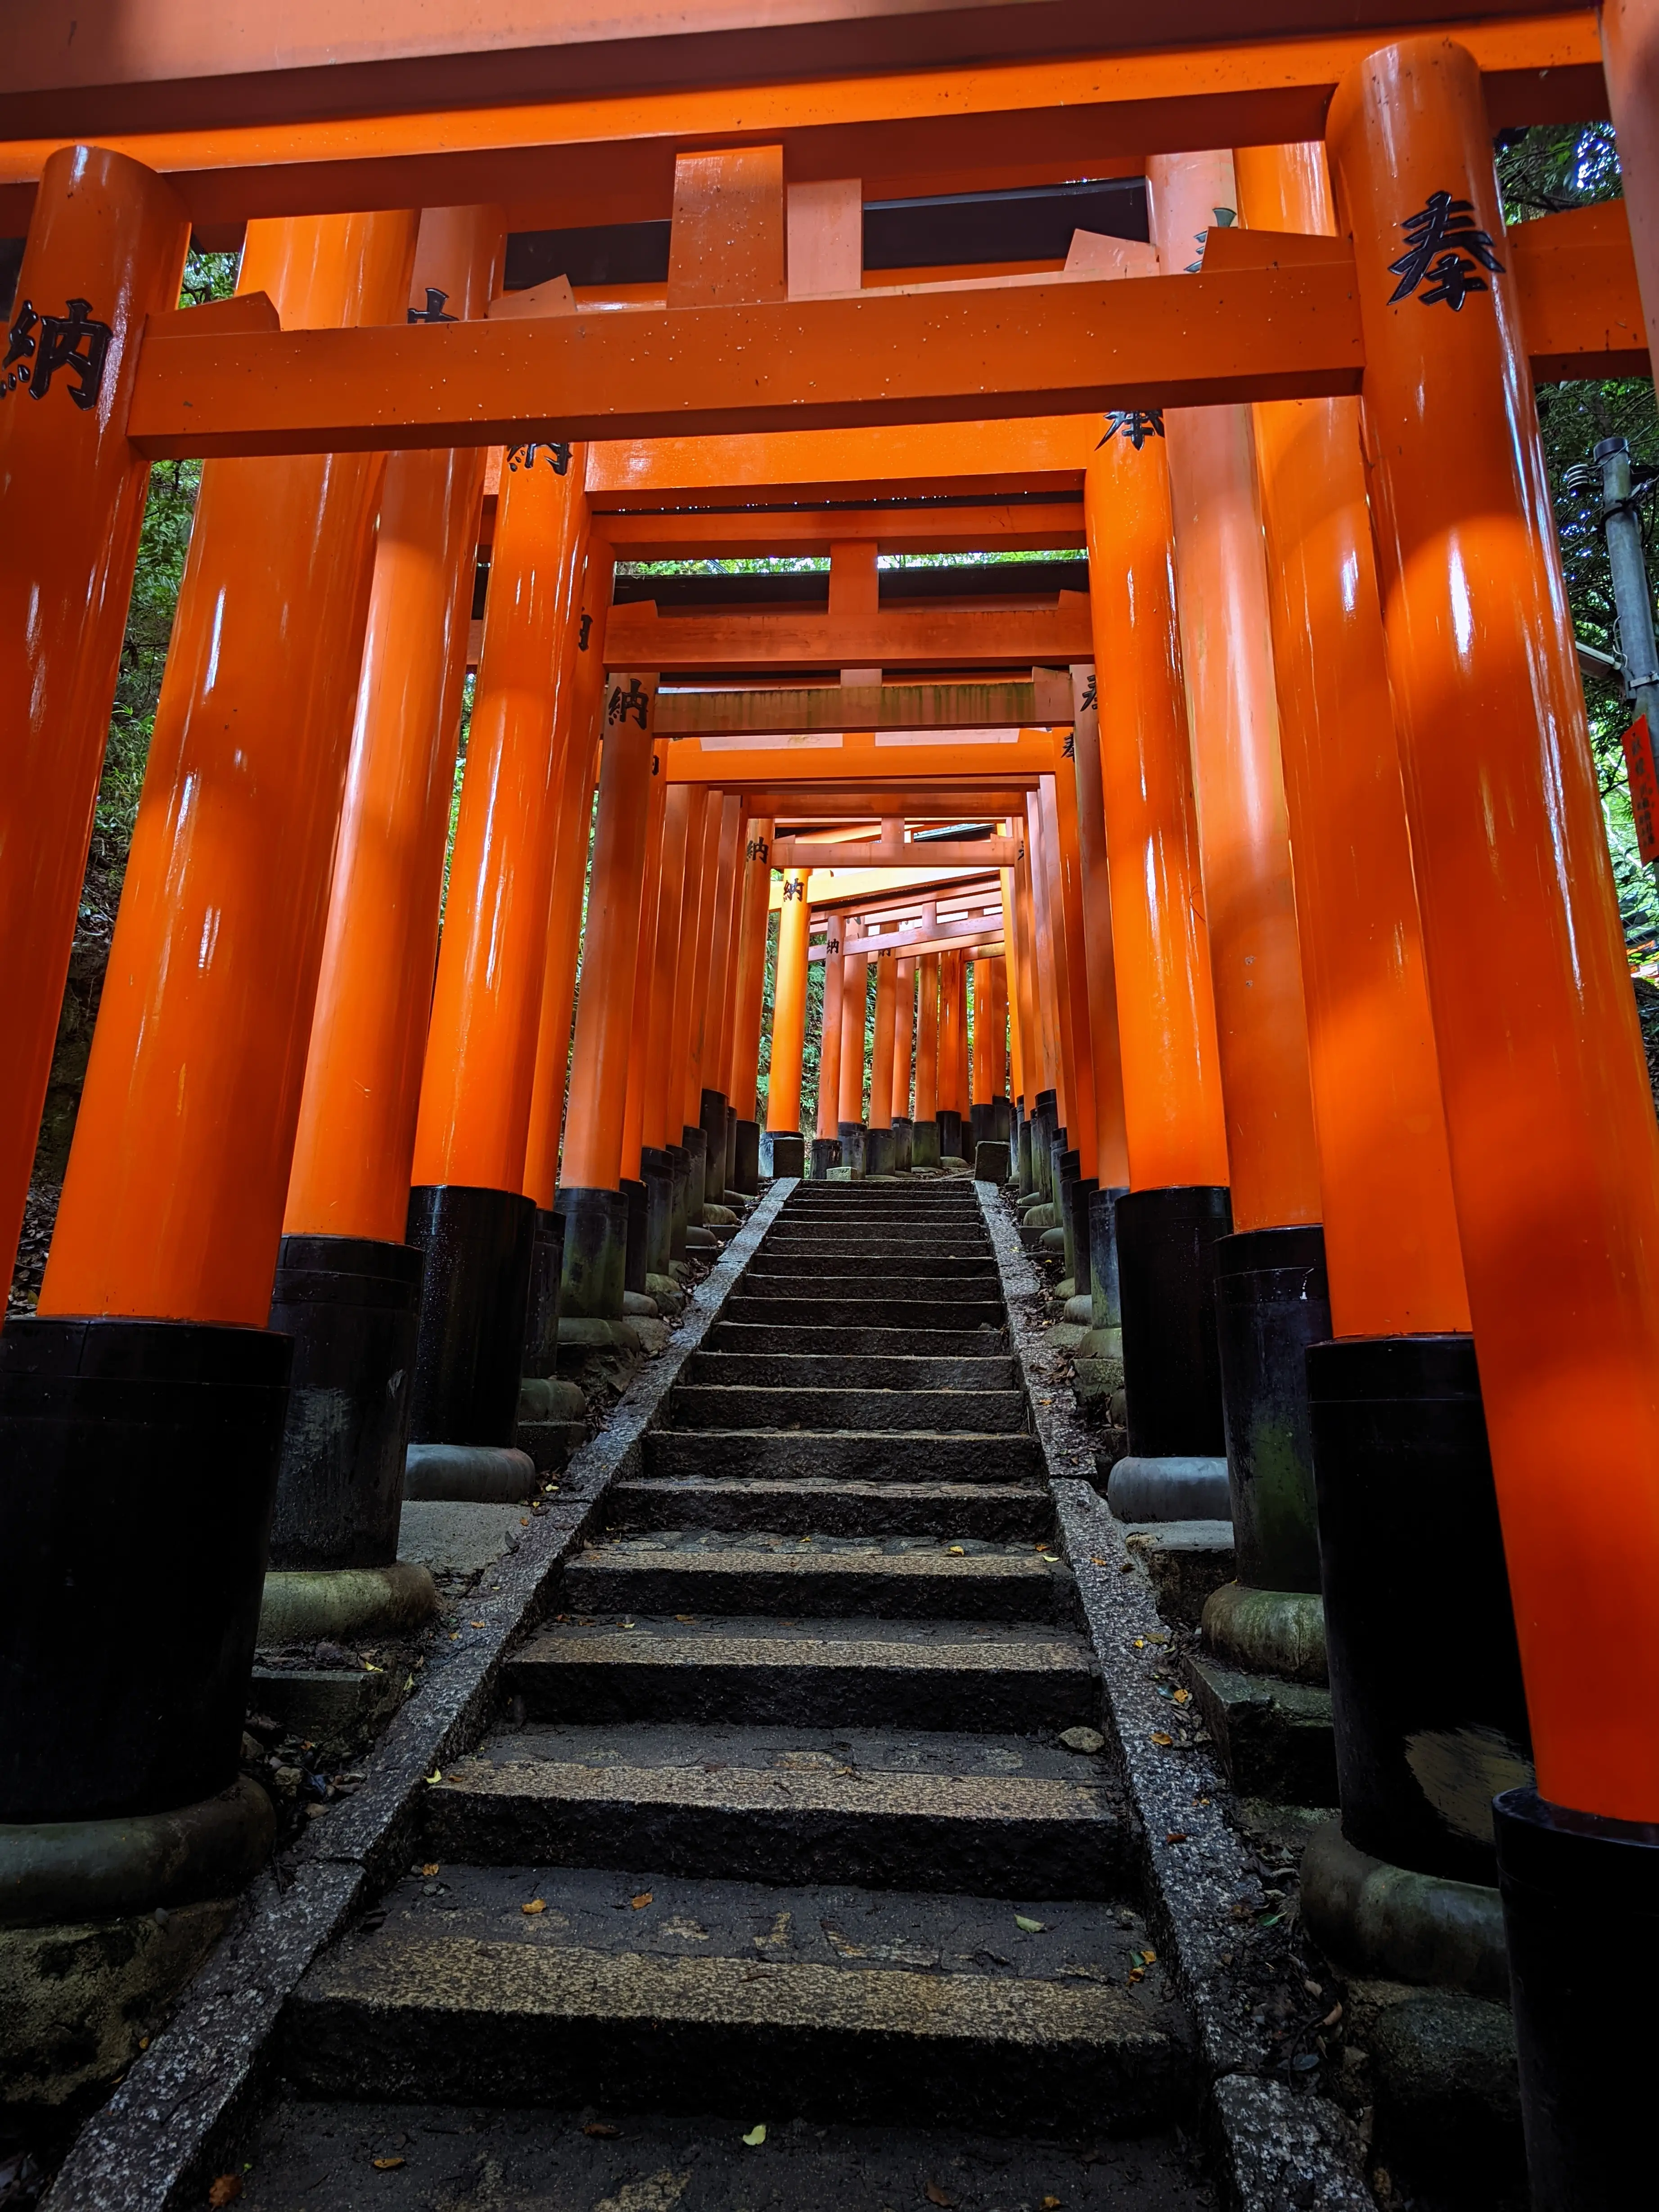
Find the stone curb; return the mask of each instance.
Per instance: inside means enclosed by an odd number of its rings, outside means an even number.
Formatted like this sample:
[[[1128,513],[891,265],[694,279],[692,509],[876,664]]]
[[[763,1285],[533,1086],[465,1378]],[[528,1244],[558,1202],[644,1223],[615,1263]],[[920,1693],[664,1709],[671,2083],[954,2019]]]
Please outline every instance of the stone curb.
[[[173,2020],[78,2135],[40,2212],[193,2212],[261,2091],[264,2050],[287,1999],[319,1950],[409,1862],[425,1777],[471,1750],[487,1729],[503,1662],[538,1624],[558,1571],[585,1533],[610,1485],[640,1462],[643,1437],[665,1418],[665,1401],[683,1366],[716,1321],[736,1279],[796,1182],[777,1180],[691,1296],[665,1351],[634,1380],[599,1432],[573,1456],[556,1496],[498,1564],[495,1585],[473,1594],[483,1630],[464,1632],[445,1663],[434,1663],[365,1761],[366,1782],[349,1802],[313,1824],[291,1874],[268,1867],[245,1897],[234,1924],[185,1996]]]
[[[1218,1765],[1204,1745],[1153,1741],[1194,1732],[1152,1682],[1151,1667],[1168,1632],[1145,1577],[1133,1571],[1123,1528],[1085,1475],[1094,1465],[1091,1434],[1073,1410],[1060,1361],[1040,1340],[1047,1291],[990,1183],[975,1185],[1001,1275],[1012,1344],[1103,1683],[1105,1728],[1115,1741],[1138,1820],[1148,1914],[1197,2028],[1200,2064],[1211,2086],[1207,2120],[1231,2202],[1250,2212],[1302,2203],[1328,2212],[1374,2212],[1357,2139],[1345,2114],[1322,2097],[1296,2092],[1272,2077],[1270,2045],[1249,2016],[1255,2001],[1248,1978],[1229,1965],[1261,1939],[1252,1921],[1265,1903],[1262,1887],[1223,1809],[1231,1793]]]

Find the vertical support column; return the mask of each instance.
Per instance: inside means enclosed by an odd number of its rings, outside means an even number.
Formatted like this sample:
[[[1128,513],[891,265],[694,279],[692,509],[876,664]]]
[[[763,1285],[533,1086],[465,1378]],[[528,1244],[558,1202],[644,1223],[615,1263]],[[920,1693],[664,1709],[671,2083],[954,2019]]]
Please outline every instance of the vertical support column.
[[[744,860],[729,1088],[736,1121],[734,1188],[750,1198],[757,1192],[759,1130],[755,1118],[759,1047],[763,1015],[774,823],[770,818],[751,819],[744,845]]]
[[[350,1585],[360,1630],[436,1605],[425,1570],[396,1568],[416,1347],[423,1255],[404,1240],[474,586],[486,453],[469,448],[393,453],[386,463],[362,672],[270,1321],[295,1343],[289,1405],[272,1528],[270,1564],[278,1571],[360,1570]],[[499,208],[428,210],[421,221],[408,312],[425,313],[429,290],[452,320],[482,316],[497,287],[506,229]],[[347,1628],[343,1588],[292,1581],[272,1589],[289,1634],[340,1634]],[[380,1571],[377,1600],[364,1569]]]
[[[934,1170],[939,1166],[938,1109],[939,1032],[940,1004],[939,953],[926,953],[918,958],[918,1002],[915,1103],[912,1142],[913,1166]]]
[[[775,982],[775,998],[766,1142],[770,1155],[769,1171],[774,1176],[802,1176],[805,1165],[805,1141],[800,1130],[800,1096],[805,1034],[810,912],[807,902],[808,872],[792,869],[785,876]]]
[[[1126,422],[1092,457],[1085,482],[1115,965],[1130,1194],[1110,1209],[1119,1276],[1127,1443],[1135,1459],[1216,1460],[1225,1442],[1215,1339],[1212,1244],[1231,1228],[1226,1139],[1180,651],[1176,629],[1171,519],[1164,440]],[[1123,1478],[1117,1491],[1129,1518],[1160,1499],[1154,1484],[1130,1503]],[[1215,1511],[1226,1495],[1212,1479],[1205,1510]]]
[[[1005,867],[999,873],[1006,959],[1005,987],[1009,1022],[1009,1093],[1016,1115],[1024,1115],[1027,1101],[1024,1060],[1024,1048],[1021,1017],[1021,949],[1016,904],[1015,870]],[[1014,826],[1012,823],[1004,826],[1012,831]]]
[[[534,1244],[536,1202],[523,1192],[550,907],[555,803],[563,764],[557,738],[569,736],[587,519],[584,448],[539,445],[509,450],[501,471],[488,601],[418,1114],[409,1237],[428,1253],[411,1430],[419,1444],[510,1448],[514,1433]],[[419,1454],[410,1477],[428,1496],[471,1484],[477,1463],[451,1452]]]
[[[145,319],[176,309],[190,228],[184,207],[168,185],[142,165],[103,149],[76,147],[52,153],[43,167],[16,289],[9,368],[0,380],[0,509],[7,550],[0,571],[0,694],[7,702],[6,771],[0,787],[0,1033],[7,1037],[8,1079],[0,1094],[0,1268],[9,1285],[45,1099],[88,848],[148,486],[149,464],[127,442],[125,425]],[[68,343],[73,356],[48,368],[43,345]],[[75,336],[73,299],[88,320]]]
[[[641,937],[642,896],[653,787],[655,673],[622,672],[612,674],[605,690],[605,730],[587,905],[582,980],[572,1050],[569,1099],[556,1205],[566,1223],[561,1301],[571,1318],[613,1319],[622,1314],[626,1272],[627,1224],[623,1191],[626,1109],[638,974],[650,951]]]
[[[940,1160],[963,1158],[963,1126],[966,1116],[967,1048],[966,964],[963,952],[952,949],[940,955],[940,983],[939,1043],[939,1120]]]
[[[641,871],[632,1005],[626,1048],[627,1073],[623,1094],[620,1186],[633,1201],[629,1184],[640,1183],[645,1191],[645,1261],[643,1292],[673,1310],[681,1293],[673,1273],[678,1217],[683,1249],[684,1205],[676,1212],[676,1192],[684,1197],[687,1178],[683,1157],[676,1175],[676,1152],[644,1143],[644,1097],[654,981],[655,937],[668,787],[666,741],[654,738],[646,775],[644,857]]]
[[[895,1172],[908,1172],[914,1164],[911,1103],[915,1012],[915,961],[914,956],[896,956],[896,1007],[891,1095],[891,1121],[895,1134]]]
[[[865,1164],[866,1175],[890,1176],[894,1170],[894,1146],[891,1109],[897,979],[894,955],[890,950],[877,953],[873,1037],[871,1054],[870,1091]]]
[[[1536,1763],[1538,1788],[1507,1790],[1495,1803],[1533,2200],[1550,2212],[1616,2202],[1644,2154],[1643,2100],[1659,2062],[1659,2021],[1630,1947],[1650,1955],[1659,1905],[1659,1144],[1616,907],[1518,307],[1496,193],[1479,66],[1451,40],[1407,40],[1369,56],[1340,83],[1328,126],[1339,222],[1352,234],[1366,367],[1362,417],[1374,480],[1385,630],[1461,1239]],[[1575,1954],[1569,1932],[1591,1895],[1618,1936],[1590,1959]],[[1540,1328],[1532,1285],[1550,1285],[1549,1324]]]
[[[972,1147],[975,1148],[980,1141],[993,1141],[994,1109],[991,1072],[991,1034],[994,1017],[991,1009],[990,959],[977,954],[971,962],[973,1017],[970,1066],[969,1114]]]
[[[844,969],[842,953],[842,918],[833,908],[826,914],[826,919],[815,1133],[811,1146],[811,1173],[815,1179],[824,1179],[830,1168],[840,1164],[839,1090]]]
[[[672,1050],[675,1091],[670,1100],[671,1122],[677,1113],[680,1122],[679,1141],[689,1160],[688,1231],[692,1244],[707,1250],[715,1243],[702,1224],[702,1210],[707,1200],[708,1139],[701,1121],[701,1063],[696,1043],[706,1006],[713,930],[713,902],[717,880],[722,793],[704,789],[694,849],[688,849],[688,870],[676,989],[676,1006]]]
[[[1052,1176],[1048,1155],[1054,1134],[1065,1127],[1067,1105],[1065,1068],[1060,1047],[1057,1010],[1055,922],[1052,909],[1051,875],[1047,852],[1041,789],[1027,793],[1025,846],[1031,920],[1034,1010],[1041,1029],[1046,1091],[1053,1091],[1051,1124],[1036,1175],[1046,1200],[1049,1198]]]
[[[707,1137],[705,1205],[721,1208],[716,1218],[723,1224],[730,1218],[726,1200],[731,1115],[726,1091],[730,1043],[732,964],[743,830],[743,797],[739,792],[724,793],[720,813],[712,936],[702,1032],[696,1042],[700,1075],[697,1111]]]
[[[382,457],[350,455],[209,462],[204,477],[96,1034],[38,1316],[9,1321],[0,1343],[0,1538],[16,1583],[0,1630],[0,1818],[14,1822],[94,1820],[186,1806],[234,1784],[286,1399],[290,1343],[266,1328],[303,1078],[368,601]],[[416,222],[401,212],[250,225],[241,289],[269,293],[291,327],[383,322],[404,314]],[[189,1602],[155,1610],[157,1588],[188,1589]],[[269,1816],[244,1800],[256,1853]],[[55,376],[38,409],[69,399]],[[15,391],[0,408],[38,404]]]
[[[842,1146],[842,1164],[860,1176],[864,1170],[864,1111],[868,977],[868,954],[854,949],[857,924],[850,915],[844,925],[841,1054],[838,1078],[839,1102],[839,1136]]]
[[[1526,1714],[1462,1267],[1388,670],[1357,400],[1258,404],[1255,420],[1304,981],[1334,1342],[1316,1343],[1297,1270],[1252,1316],[1298,1351],[1310,1340],[1313,1483],[1304,1484],[1304,1452],[1283,1449],[1285,1418],[1247,1463],[1234,1514],[1241,1584],[1312,1596],[1274,1598],[1272,1618],[1287,1625],[1322,1601],[1345,1832],[1350,1844],[1421,1875],[1496,1881],[1491,1841],[1447,1832],[1437,1773],[1431,1798],[1407,1748],[1432,1736],[1473,1802],[1491,1795],[1506,1743],[1512,1779],[1525,1779]],[[1328,233],[1335,229],[1322,143],[1243,150],[1236,157],[1243,217],[1267,229]],[[1337,1953],[1352,1954],[1354,1934],[1330,1908],[1352,1889],[1322,1878],[1328,1852],[1342,1853],[1337,1831],[1316,1840],[1307,1907]],[[1404,1589],[1443,1625],[1431,1657],[1403,1625],[1392,1594]],[[1430,1464],[1443,1542],[1424,1547],[1417,1487]],[[1210,1640],[1224,1647],[1226,1620],[1217,1620]]]

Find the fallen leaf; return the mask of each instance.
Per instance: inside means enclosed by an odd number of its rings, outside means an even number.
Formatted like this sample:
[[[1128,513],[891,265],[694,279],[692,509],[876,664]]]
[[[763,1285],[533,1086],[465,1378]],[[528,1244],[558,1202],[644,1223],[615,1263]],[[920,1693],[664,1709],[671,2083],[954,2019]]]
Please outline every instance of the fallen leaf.
[[[1060,2212],[1062,2200],[1053,2195],[1047,2195],[1041,2201],[1040,2212]]]
[[[1145,1948],[1139,1954],[1143,1965],[1149,1966],[1157,1962],[1157,1954],[1153,1949]]]
[[[644,1892],[633,1896],[629,1900],[632,1909],[638,1911],[649,1906],[653,1901],[653,1892]]]
[[[1097,1555],[1091,1555],[1091,1564],[1099,1567],[1104,1567],[1110,1564],[1108,1560]]]
[[[522,1913],[527,1916],[538,1915],[546,1911],[544,1900],[539,1898],[536,1898],[523,1904],[520,1908]]]
[[[1137,1965],[1129,1970],[1127,1978],[1130,1984],[1139,1984],[1145,1979],[1145,1968]]]
[[[436,1784],[441,1783],[443,1777],[441,1770],[435,1770],[425,1778],[428,1784]]]
[[[441,1871],[441,1864],[437,1863],[428,1863],[422,1864],[421,1872],[424,1878],[430,1879],[437,1876]]]
[[[1183,1844],[1188,1839],[1186,1832],[1167,1832],[1164,1839],[1165,1843],[1171,1845]]]
[[[958,1545],[947,1546],[947,1551],[951,1555],[965,1556],[964,1547]]]
[[[1190,1701],[1191,1692],[1184,1687],[1173,1692],[1173,1701],[1178,1705],[1184,1705]]]
[[[394,2170],[403,2167],[406,2163],[405,2158],[395,2155],[375,2159],[371,2162],[375,2170],[384,2172]]]
[[[1015,1925],[1023,1931],[1029,1933],[1044,1932],[1046,1924],[1037,1920],[1022,1916],[1015,1915]]]
[[[767,2125],[763,2123],[757,2125],[743,2136],[741,2139],[745,2145],[750,2147],[758,2147],[765,2142],[767,2136]]]
[[[1167,1733],[1160,1731],[1153,1731],[1150,1739],[1152,1744],[1159,1747],[1170,1747],[1173,1743],[1173,1737]]]
[[[482,1620],[472,1620],[468,1624],[475,1629],[483,1629],[487,1624]]]
[[[931,2204],[940,2207],[951,2207],[955,2205],[957,2201],[935,2183],[930,2181],[925,2185],[923,2192],[926,2198]]]
[[[233,2203],[243,2194],[243,2185],[240,2177],[234,2174],[226,2174],[216,2178],[212,2183],[208,2194],[208,2203],[212,2208],[222,2208]]]
[[[590,2137],[602,2139],[615,2139],[621,2136],[622,2131],[618,2126],[613,2124],[599,2121],[585,2124],[582,2133]]]
[[[684,1624],[695,1624],[698,1617],[693,1615],[683,1613],[677,1613],[674,1617],[677,1621]]]
[[[521,1517],[520,1525],[526,1528],[530,1525],[528,1517]]]

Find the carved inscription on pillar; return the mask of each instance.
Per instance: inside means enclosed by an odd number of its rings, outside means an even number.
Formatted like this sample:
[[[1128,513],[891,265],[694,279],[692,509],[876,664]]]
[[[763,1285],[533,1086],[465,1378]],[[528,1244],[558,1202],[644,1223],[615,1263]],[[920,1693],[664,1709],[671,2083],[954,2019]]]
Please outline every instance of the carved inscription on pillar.
[[[25,299],[9,330],[7,351],[0,361],[0,397],[9,396],[21,384],[39,401],[46,398],[55,375],[61,370],[73,380],[68,394],[72,404],[85,411],[96,406],[113,334],[110,325],[92,316],[87,299],[71,298],[62,316],[39,313],[31,301]]]
[[[1395,304],[1416,293],[1422,305],[1444,304],[1459,313],[1468,294],[1489,290],[1476,265],[1493,274],[1505,273],[1488,233],[1474,225],[1473,204],[1439,190],[1431,194],[1424,208],[1401,222],[1408,250],[1389,268],[1400,280],[1388,303]]]

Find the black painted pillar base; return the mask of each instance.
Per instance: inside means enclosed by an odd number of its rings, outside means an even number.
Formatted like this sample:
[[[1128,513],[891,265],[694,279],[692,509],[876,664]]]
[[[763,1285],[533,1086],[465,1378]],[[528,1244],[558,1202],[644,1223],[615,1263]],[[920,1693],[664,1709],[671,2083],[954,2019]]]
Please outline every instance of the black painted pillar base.
[[[465,1186],[417,1186],[410,1191],[407,1240],[424,1250],[425,1262],[410,1428],[410,1441],[509,1447],[514,1443],[533,1252],[536,1207],[533,1200],[520,1193]]]
[[[708,1134],[703,1127],[686,1125],[682,1127],[681,1145],[687,1156],[689,1169],[687,1202],[687,1225],[702,1225],[703,1206],[707,1201]]]
[[[1129,1449],[1135,1457],[1221,1457],[1225,1446],[1215,1322],[1214,1243],[1231,1230],[1230,1200],[1227,1187],[1184,1186],[1131,1192],[1116,1200],[1114,1214],[1118,1261]]]
[[[556,1372],[558,1320],[560,1316],[565,1231],[564,1218],[555,1210],[538,1208],[535,1218],[534,1240],[521,1369],[521,1376],[546,1378]]]
[[[962,1115],[955,1109],[942,1109],[936,1115],[941,1159],[963,1158]]]
[[[842,1121],[838,1123],[838,1133],[841,1148],[841,1164],[850,1170],[854,1176],[861,1176],[865,1171],[865,1148],[866,1127],[862,1122]]]
[[[751,1199],[759,1194],[759,1126],[755,1121],[739,1118],[734,1125],[732,1167],[727,1187]]]
[[[1022,1101],[1017,1111],[1014,1143],[1018,1198],[1024,1198],[1035,1192],[1033,1139],[1034,1127],[1030,1115],[1025,1111]]]
[[[1072,1276],[1074,1269],[1072,1190],[1080,1176],[1080,1156],[1076,1149],[1063,1146],[1063,1141],[1057,1139],[1053,1168],[1056,1224],[1062,1234],[1063,1266],[1066,1275]]]
[[[643,1295],[647,1268],[647,1194],[644,1179],[623,1178],[618,1187],[629,1206],[624,1274],[625,1291]]]
[[[913,1121],[911,1133],[911,1164],[913,1169],[937,1169],[939,1164],[939,1133],[937,1118]]]
[[[813,1136],[810,1143],[810,1153],[807,1172],[811,1179],[819,1181],[827,1179],[829,1169],[841,1164],[842,1151],[840,1139]]]
[[[767,1132],[763,1139],[766,1172],[773,1178],[800,1177],[805,1175],[806,1139],[798,1132]]]
[[[622,1317],[626,1285],[629,1207],[627,1197],[619,1190],[560,1188],[554,1203],[565,1224],[561,1297],[561,1314],[571,1318],[615,1320]]]
[[[1031,1137],[1033,1189],[1042,1192],[1044,1200],[1052,1202],[1054,1194],[1051,1187],[1053,1140],[1058,1129],[1057,1097],[1053,1089],[1037,1092],[1034,1106]]]
[[[1331,1328],[1322,1229],[1316,1224],[1260,1229],[1224,1237],[1216,1244],[1218,1334],[1238,1582],[1260,1590],[1313,1592],[1320,1588],[1318,1537],[1306,1364],[1308,1346],[1330,1338]]]
[[[872,1126],[864,1133],[864,1172],[866,1177],[878,1175],[890,1177],[895,1171],[895,1147],[892,1127]]]
[[[1099,1188],[1097,1184],[1089,1193],[1087,1209],[1087,1237],[1089,1248],[1092,1331],[1115,1335],[1117,1350],[1121,1355],[1122,1321],[1119,1266],[1115,1227],[1115,1210],[1118,1201],[1128,1194],[1125,1187]]]
[[[998,1141],[994,1100],[986,1100],[970,1103],[969,1116],[969,1142],[975,1150],[980,1143]]]
[[[291,1379],[270,1536],[270,1565],[281,1571],[388,1566],[397,1558],[423,1257],[410,1244],[333,1236],[293,1236],[281,1241],[270,1320],[270,1329],[294,1340]]]
[[[1339,1340],[1311,1346],[1307,1357],[1326,1636],[1343,1833],[1358,1849],[1396,1866],[1465,1882],[1493,1885],[1498,1875],[1487,1807],[1495,1790],[1530,1783],[1528,1722],[1473,1339],[1464,1334]]]
[[[672,1229],[674,1178],[672,1158],[665,1148],[641,1147],[641,1171],[646,1191],[646,1273],[665,1278],[672,1255]]]
[[[736,1175],[736,1158],[738,1123],[735,1109],[728,1103],[726,1108],[721,1171],[722,1194],[727,1203],[740,1194]]]
[[[671,1212],[671,1257],[684,1263],[687,1256],[687,1230],[689,1224],[689,1192],[690,1167],[689,1157],[682,1146],[671,1144],[664,1147],[671,1164],[672,1176],[672,1200]]]
[[[5,1561],[6,1601],[0,1608],[0,1824],[89,1821],[195,1806],[236,1783],[288,1397],[292,1340],[268,1330],[181,1322],[15,1316],[0,1334],[0,1558]]]
[[[1064,1224],[1066,1231],[1067,1273],[1073,1285],[1073,1297],[1090,1297],[1092,1286],[1090,1205],[1099,1189],[1098,1178],[1074,1175],[1064,1183]]]
[[[1542,1801],[1532,1789],[1516,1787],[1496,1798],[1494,1815],[1531,2197],[1534,2212],[1600,2212],[1644,2200],[1652,2187],[1652,2100],[1659,2060],[1659,1826],[1577,1812]]]
[[[1012,1103],[1006,1094],[994,1097],[990,1103],[994,1115],[993,1142],[1012,1143],[1013,1112]]]
[[[701,1091],[700,1121],[706,1135],[704,1204],[725,1204],[726,1177],[726,1129],[731,1113],[723,1092],[706,1087]]]
[[[892,1124],[894,1144],[894,1173],[908,1173],[913,1166],[913,1121],[908,1116],[896,1117]]]

